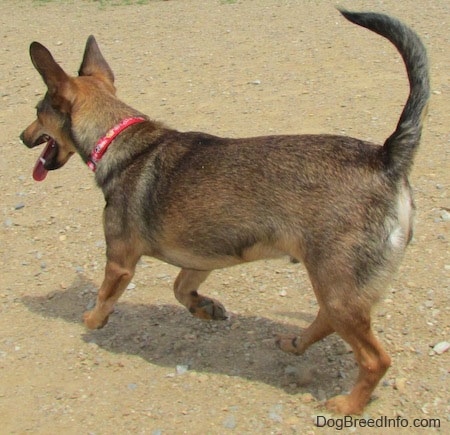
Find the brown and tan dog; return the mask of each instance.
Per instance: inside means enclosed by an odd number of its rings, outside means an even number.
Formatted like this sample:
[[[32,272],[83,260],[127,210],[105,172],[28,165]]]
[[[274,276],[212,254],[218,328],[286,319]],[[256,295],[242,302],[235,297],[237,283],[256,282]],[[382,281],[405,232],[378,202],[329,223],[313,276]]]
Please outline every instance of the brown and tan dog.
[[[413,203],[408,177],[419,142],[429,91],[427,59],[424,47],[416,34],[402,23],[383,14],[342,12],[346,18],[387,38],[397,47],[405,63],[410,83],[410,94],[395,131],[382,146],[349,137],[326,135],[270,136],[239,139],[222,138],[197,132],[178,132],[153,121],[116,98],[113,74],[92,36],[88,40],[78,77],[70,77],[59,66],[45,47],[35,42],[30,45],[31,60],[49,89],[37,108],[37,118],[20,136],[29,148],[47,143],[33,171],[35,180],[42,180],[49,170],[61,168],[75,152],[95,171],[95,179],[105,196],[104,225],[107,247],[105,278],[99,290],[95,308],[83,317],[88,328],[101,328],[106,324],[115,304],[132,278],[139,258],[143,255],[152,256],[182,268],[174,284],[175,297],[195,316],[202,319],[225,319],[227,313],[219,302],[198,293],[198,289],[212,270],[264,258],[288,255],[303,262],[309,274],[320,308],[315,320],[300,337],[279,336],[276,343],[284,351],[301,354],[313,343],[336,331],[351,346],[359,366],[359,376],[350,394],[332,398],[326,403],[329,409],[345,414],[361,413],[376,386],[390,365],[390,359],[371,331],[371,309],[399,265],[412,234]]]

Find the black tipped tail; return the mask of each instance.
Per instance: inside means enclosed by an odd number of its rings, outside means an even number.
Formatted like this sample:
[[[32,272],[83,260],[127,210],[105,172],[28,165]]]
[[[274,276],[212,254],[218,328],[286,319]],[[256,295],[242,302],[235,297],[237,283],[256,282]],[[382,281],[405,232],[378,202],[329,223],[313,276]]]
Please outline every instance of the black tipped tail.
[[[398,50],[402,57],[406,67],[410,85],[410,93],[394,133],[386,140],[383,147],[386,169],[392,176],[397,177],[407,175],[412,166],[414,156],[420,141],[422,126],[430,93],[430,86],[426,50],[418,35],[411,29],[396,19],[383,14],[371,13],[355,13],[344,10],[340,10],[343,16],[353,23],[369,29],[391,41]]]

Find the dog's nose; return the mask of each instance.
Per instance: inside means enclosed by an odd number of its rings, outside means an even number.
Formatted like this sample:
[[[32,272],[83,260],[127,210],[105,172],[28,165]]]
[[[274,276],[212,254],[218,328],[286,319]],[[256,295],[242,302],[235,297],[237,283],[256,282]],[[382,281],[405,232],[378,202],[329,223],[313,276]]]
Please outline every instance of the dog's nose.
[[[19,137],[20,139],[23,143],[25,145],[29,148],[32,148],[32,144],[28,143],[25,138],[25,131],[23,131],[20,135]]]

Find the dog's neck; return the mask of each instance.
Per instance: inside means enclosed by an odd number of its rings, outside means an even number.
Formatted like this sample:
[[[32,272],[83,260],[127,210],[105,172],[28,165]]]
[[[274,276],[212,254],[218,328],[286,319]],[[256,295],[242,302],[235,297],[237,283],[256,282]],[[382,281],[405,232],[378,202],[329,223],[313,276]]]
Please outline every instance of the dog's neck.
[[[86,163],[90,169],[94,172],[96,171],[98,163],[106,152],[109,146],[118,135],[123,131],[132,125],[146,121],[147,119],[140,116],[131,117],[125,118],[120,122],[110,129],[104,136],[99,139],[89,157]]]

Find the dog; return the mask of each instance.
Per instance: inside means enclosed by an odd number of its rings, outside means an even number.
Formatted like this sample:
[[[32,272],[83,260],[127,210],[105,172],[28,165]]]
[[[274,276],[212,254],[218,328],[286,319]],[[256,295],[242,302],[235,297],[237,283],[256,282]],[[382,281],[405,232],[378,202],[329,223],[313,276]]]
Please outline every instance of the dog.
[[[414,206],[408,178],[419,143],[430,91],[426,50],[416,33],[396,19],[382,14],[341,11],[345,18],[386,38],[396,46],[405,63],[410,85],[410,92],[395,130],[383,145],[339,135],[280,135],[246,138],[223,138],[199,132],[179,132],[153,120],[116,98],[113,72],[101,53],[93,36],[88,37],[78,77],[67,75],[43,45],[33,41],[30,47],[31,60],[47,86],[46,96],[37,104],[37,119],[21,133],[22,142],[30,148],[46,143],[33,171],[34,180],[42,181],[49,171],[61,168],[76,152],[95,174],[95,179],[105,197],[104,224],[107,258],[103,283],[99,289],[95,307],[84,315],[84,322],[89,329],[101,328],[106,324],[116,302],[129,284],[141,255],[151,256],[181,268],[174,284],[174,295],[196,318],[218,320],[227,318],[226,310],[220,302],[199,293],[198,288],[213,270],[256,260],[286,255],[304,263],[319,304],[317,317],[301,336],[278,336],[275,343],[284,351],[300,355],[312,344],[334,332],[341,336],[352,348],[359,367],[359,374],[351,393],[330,398],[325,404],[331,411],[342,414],[360,414],[392,361],[371,330],[371,310],[399,265],[411,237]]]

